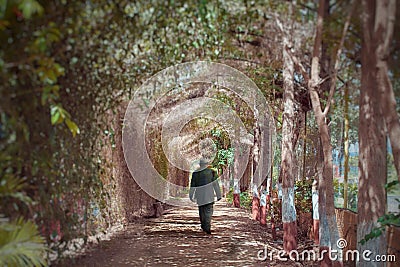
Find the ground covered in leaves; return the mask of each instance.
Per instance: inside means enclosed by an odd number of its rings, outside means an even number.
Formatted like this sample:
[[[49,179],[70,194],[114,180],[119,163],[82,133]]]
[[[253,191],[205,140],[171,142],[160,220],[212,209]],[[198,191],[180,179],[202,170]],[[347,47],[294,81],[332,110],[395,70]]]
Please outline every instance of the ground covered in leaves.
[[[221,201],[214,206],[214,214],[212,224],[212,235],[207,235],[200,230],[197,207],[187,208],[174,208],[167,210],[163,216],[159,218],[144,219],[128,225],[125,229],[108,241],[104,241],[94,247],[78,258],[66,260],[58,266],[317,266],[317,264],[310,261],[296,262],[290,260],[282,261],[275,259],[259,260],[258,252],[266,247],[278,249],[282,249],[282,232],[278,230],[278,241],[273,242],[269,227],[262,226],[256,221],[252,220],[248,211],[232,207],[225,202]],[[308,242],[304,242],[298,248],[303,250]]]

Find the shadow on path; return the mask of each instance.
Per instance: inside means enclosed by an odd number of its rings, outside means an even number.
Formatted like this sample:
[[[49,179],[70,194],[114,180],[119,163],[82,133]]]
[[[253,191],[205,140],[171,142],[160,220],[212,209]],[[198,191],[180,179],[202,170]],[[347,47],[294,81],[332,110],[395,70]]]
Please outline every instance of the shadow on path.
[[[228,206],[227,202],[219,201],[214,207],[214,213],[212,221],[212,235],[207,235],[201,231],[199,221],[197,207],[174,208],[169,210],[160,218],[148,219],[135,223],[129,224],[124,230],[109,241],[103,241],[85,255],[75,259],[66,260],[61,266],[306,266],[302,264],[290,261],[282,262],[275,260],[260,261],[257,257],[258,250],[263,250],[266,243],[280,250],[281,245],[272,242],[272,238],[267,227],[261,226],[258,222],[251,220],[249,212]]]

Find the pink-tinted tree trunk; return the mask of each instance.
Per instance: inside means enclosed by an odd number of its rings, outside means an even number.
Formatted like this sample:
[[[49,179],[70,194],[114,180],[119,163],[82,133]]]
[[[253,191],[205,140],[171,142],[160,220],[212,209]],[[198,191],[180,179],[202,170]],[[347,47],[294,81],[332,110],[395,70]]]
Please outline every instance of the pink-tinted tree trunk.
[[[283,244],[285,251],[289,253],[291,251],[297,249],[297,236],[296,213],[294,202],[294,184],[295,176],[293,171],[294,169],[294,135],[295,119],[294,86],[294,64],[286,49],[283,49],[283,56],[284,64],[283,68],[284,90],[284,107],[282,131],[282,160],[281,164],[282,178],[282,217],[284,233],[283,238]],[[291,47],[291,43],[288,35],[284,35],[283,40],[283,45],[286,47]]]

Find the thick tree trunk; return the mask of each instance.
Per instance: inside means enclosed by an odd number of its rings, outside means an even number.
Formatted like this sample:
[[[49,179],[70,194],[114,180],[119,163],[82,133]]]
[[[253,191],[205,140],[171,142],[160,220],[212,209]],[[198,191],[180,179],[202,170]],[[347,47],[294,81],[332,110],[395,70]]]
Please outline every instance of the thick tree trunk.
[[[394,164],[397,171],[399,182],[400,180],[400,121],[399,116],[396,110],[396,101],[391,82],[389,78],[388,62],[390,50],[390,46],[393,36],[396,11],[396,0],[384,0],[380,1],[376,1],[376,6],[375,13],[369,16],[375,16],[374,33],[374,39],[373,41],[377,46],[375,50],[376,52],[377,83],[379,90],[379,100],[381,110],[383,115],[390,140],[394,159]]]
[[[296,211],[294,203],[294,184],[295,176],[293,171],[294,159],[294,139],[293,141],[295,122],[294,83],[294,64],[286,49],[283,49],[283,53],[284,65],[283,69],[284,87],[284,109],[282,131],[282,161],[281,165],[282,175],[282,219],[284,232],[283,239],[283,244],[285,251],[289,253],[291,251],[297,249],[297,243],[296,238],[297,234],[296,215]],[[286,48],[292,46],[286,34],[283,38],[283,43]]]
[[[323,184],[324,178],[324,163],[323,150],[321,140],[319,140],[318,145],[318,161],[317,165],[318,183],[322,183],[324,186],[317,186],[317,196],[314,195],[314,197],[317,197],[318,203],[316,208],[316,212],[318,212],[318,219],[315,223],[315,226],[318,226],[318,239],[317,241],[320,246],[320,254],[323,251],[330,251],[330,230],[327,217],[326,204],[326,198],[325,200],[326,192],[326,188],[324,182]],[[325,253],[321,266],[329,266],[333,264],[330,259]]]
[[[386,197],[385,193],[386,173],[386,136],[384,130],[384,125],[380,115],[379,108],[376,100],[376,88],[373,80],[376,76],[371,65],[369,67],[365,55],[362,70],[362,77],[361,81],[362,85],[360,104],[359,149],[359,177],[358,200],[358,215],[357,240],[363,239],[371,230],[376,225],[377,219],[385,213]],[[364,245],[358,244],[358,250],[361,251],[368,249],[377,254],[386,254],[386,238],[384,232],[380,237],[370,240]],[[383,263],[361,262],[357,266],[383,266]]]
[[[339,238],[339,236],[334,208],[333,183],[333,174],[332,149],[329,131],[325,116],[322,110],[318,92],[320,85],[319,60],[321,47],[325,5],[325,0],[320,0],[319,2],[317,26],[317,30],[314,45],[311,69],[311,78],[308,86],[313,109],[317,123],[321,141],[323,153],[324,164],[322,177],[319,181],[319,212],[321,225],[321,229],[325,229],[324,224],[329,228],[329,233],[320,233],[320,246],[322,250],[329,250],[330,249],[339,250],[336,243]],[[320,266],[331,266],[332,264],[326,252]],[[342,265],[340,258],[333,265]]]
[[[380,98],[381,110],[383,111],[383,115],[390,140],[390,144],[391,146],[394,159],[394,163],[397,173],[399,181],[400,181],[400,122],[398,114],[396,110],[396,101],[390,80],[389,81],[387,62],[382,61],[378,59],[380,61],[377,65],[378,71],[378,86],[380,90]]]
[[[388,25],[381,21],[387,19],[391,11],[389,8],[396,8],[388,6],[389,0],[370,1],[362,0],[363,14],[362,20],[363,28],[362,53],[362,70],[361,80],[359,141],[360,145],[359,152],[359,176],[357,240],[363,239],[377,223],[378,218],[385,213],[386,205],[386,197],[385,186],[387,173],[386,162],[386,143],[385,122],[388,123],[388,118],[382,119],[382,103],[377,99],[382,101],[384,97],[379,95],[387,89],[382,89],[381,79],[388,73],[382,73],[385,68],[385,65],[381,57],[383,52],[380,46],[383,37],[388,31]],[[380,236],[368,241],[363,245],[357,242],[357,249],[360,251],[370,250],[375,255],[384,255],[387,251],[386,233],[385,232]],[[361,260],[357,266],[384,266],[383,262],[369,262]],[[381,90],[376,90],[377,86]]]
[[[326,116],[329,110],[330,104],[333,97],[336,84],[336,77],[339,64],[341,50],[348,27],[351,16],[351,12],[349,13],[344,27],[341,41],[337,53],[329,95],[325,109],[322,111],[319,95],[321,85],[320,72],[320,57],[322,41],[322,34],[324,19],[327,10],[325,5],[330,3],[326,0],[319,0],[318,15],[311,66],[311,77],[309,77],[307,71],[295,56],[291,56],[304,77],[308,82],[308,87],[313,109],[317,123],[323,152],[323,167],[322,174],[319,178],[319,205],[320,227],[320,251],[328,250],[332,249],[337,251],[340,256],[341,252],[337,245],[339,237],[334,207],[333,180],[332,146],[330,140],[329,130]],[[320,266],[343,266],[342,258],[336,258],[334,262],[330,261],[328,253],[325,253]],[[355,6],[353,1],[352,12]]]
[[[321,110],[317,91],[315,87],[310,87],[312,102],[319,130],[321,141],[324,161],[321,179],[319,181],[319,211],[320,219],[322,224],[326,223],[329,230],[329,234],[325,232],[320,233],[320,247],[327,248],[338,250],[336,243],[339,237],[334,207],[333,178],[332,148],[330,140],[330,136],[328,126],[325,122],[325,117]],[[330,266],[329,259],[325,259],[321,265],[322,266]],[[320,228],[324,229],[325,227]]]

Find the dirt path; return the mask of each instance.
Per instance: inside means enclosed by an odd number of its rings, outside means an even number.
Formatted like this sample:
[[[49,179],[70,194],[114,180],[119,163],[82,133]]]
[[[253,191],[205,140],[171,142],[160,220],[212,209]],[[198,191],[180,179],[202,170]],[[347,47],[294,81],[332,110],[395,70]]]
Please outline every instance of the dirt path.
[[[64,263],[60,266],[311,266],[309,262],[297,263],[291,261],[283,262],[275,260],[260,261],[257,257],[257,252],[264,249],[266,243],[278,249],[282,246],[278,243],[274,243],[267,227],[260,226],[258,222],[251,220],[250,215],[247,211],[231,207],[221,201],[214,206],[214,214],[212,224],[212,236],[208,235],[202,232],[200,228],[197,208],[174,208],[166,212],[161,218],[149,219],[128,225],[124,231],[109,241],[103,241],[95,248],[88,252],[85,256]]]

